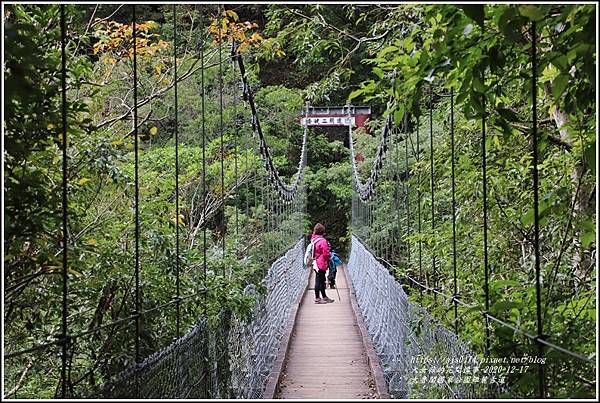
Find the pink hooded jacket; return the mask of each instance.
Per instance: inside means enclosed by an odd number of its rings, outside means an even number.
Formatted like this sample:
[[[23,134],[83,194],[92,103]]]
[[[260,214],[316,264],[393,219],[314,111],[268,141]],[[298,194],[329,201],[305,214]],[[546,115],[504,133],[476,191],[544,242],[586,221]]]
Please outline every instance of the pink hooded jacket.
[[[315,242],[314,249],[314,258],[316,261],[319,269],[325,271],[328,269],[328,263],[331,257],[329,245],[325,238],[321,235],[312,234],[311,242],[319,238],[321,238]]]

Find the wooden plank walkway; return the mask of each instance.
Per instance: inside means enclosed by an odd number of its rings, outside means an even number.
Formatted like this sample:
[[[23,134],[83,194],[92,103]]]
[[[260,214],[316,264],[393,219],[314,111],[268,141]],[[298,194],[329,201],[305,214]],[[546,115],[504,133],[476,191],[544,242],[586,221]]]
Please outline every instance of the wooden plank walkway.
[[[378,398],[376,383],[369,364],[368,356],[374,357],[373,353],[369,354],[363,337],[364,327],[362,333],[353,308],[351,291],[345,271],[345,267],[340,267],[336,279],[341,300],[339,300],[336,290],[327,288],[326,294],[336,302],[327,304],[314,304],[314,272],[310,275],[309,285],[299,306],[293,331],[275,397],[286,399],[361,399]]]

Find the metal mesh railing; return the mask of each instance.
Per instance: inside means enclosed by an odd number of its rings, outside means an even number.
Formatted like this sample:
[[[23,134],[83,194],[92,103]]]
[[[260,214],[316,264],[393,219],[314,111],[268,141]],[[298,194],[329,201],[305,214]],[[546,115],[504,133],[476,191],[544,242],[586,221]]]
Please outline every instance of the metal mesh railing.
[[[245,324],[239,321],[235,321],[230,334],[230,339],[232,386],[236,393],[236,398],[261,398],[278,351],[292,306],[306,287],[307,277],[307,271],[303,269],[304,240],[300,240],[297,244],[273,263],[263,283],[267,290],[266,296],[259,300],[255,306],[251,323]],[[255,292],[253,287],[249,286],[246,292]]]
[[[141,363],[122,372],[112,381],[105,384],[100,391],[89,392],[89,397],[114,398],[135,398],[139,399],[162,398],[200,399],[213,398],[261,398],[274,361],[277,354],[292,306],[306,286],[306,272],[303,268],[304,239],[302,239],[272,264],[263,282],[267,291],[265,296],[258,295],[254,285],[247,286],[245,292],[257,296],[251,320],[246,322],[227,311],[222,311],[218,317],[211,321],[203,318],[185,335],[163,350],[152,355]]]
[[[387,270],[365,247],[356,237],[352,237],[352,247],[348,267],[348,271],[356,294],[356,298],[385,376],[391,398],[472,398],[493,396],[496,389],[479,384],[468,384],[452,381],[459,379],[465,363],[477,362],[477,356],[471,351],[466,343],[458,339],[456,335],[439,324],[420,306],[409,300],[402,287]],[[430,378],[424,382],[415,382],[414,379],[421,379],[424,374]],[[429,383],[432,373],[435,373],[434,381]]]

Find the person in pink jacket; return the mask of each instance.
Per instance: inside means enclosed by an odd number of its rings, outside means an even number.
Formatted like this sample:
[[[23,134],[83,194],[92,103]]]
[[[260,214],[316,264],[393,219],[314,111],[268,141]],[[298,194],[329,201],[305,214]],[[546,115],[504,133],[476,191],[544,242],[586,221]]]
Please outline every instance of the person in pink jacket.
[[[331,255],[329,244],[324,237],[325,229],[324,225],[317,223],[314,228],[313,233],[311,238],[311,242],[314,242],[314,259],[318,268],[315,278],[315,303],[320,304],[331,303],[335,301],[327,297],[325,290],[326,278],[326,273]]]

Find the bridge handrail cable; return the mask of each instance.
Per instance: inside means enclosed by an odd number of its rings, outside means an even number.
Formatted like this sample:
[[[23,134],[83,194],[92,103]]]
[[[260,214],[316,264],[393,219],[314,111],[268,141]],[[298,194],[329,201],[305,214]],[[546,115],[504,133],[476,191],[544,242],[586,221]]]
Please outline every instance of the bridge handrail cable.
[[[356,161],[356,155],[353,138],[352,126],[350,124],[348,129],[350,154],[352,169],[353,181],[356,186],[356,191],[359,196],[361,201],[365,202],[371,199],[373,196],[377,182],[379,178],[380,172],[384,165],[387,151],[387,147],[391,132],[393,128],[393,117],[392,113],[388,113],[381,129],[380,141],[377,148],[368,179],[363,183],[360,178]],[[403,120],[401,131],[405,130],[406,119]]]
[[[252,91],[248,82],[242,56],[237,50],[235,42],[232,42],[232,59],[237,60],[242,81],[244,98],[248,103],[250,107],[252,115],[252,124],[253,132],[256,132],[258,136],[259,148],[264,166],[268,174],[268,178],[271,185],[277,192],[281,198],[285,203],[289,203],[293,201],[301,184],[304,177],[304,171],[307,160],[307,146],[308,130],[305,123],[301,151],[294,182],[290,185],[285,184],[279,172],[274,163],[264,134],[261,128],[257,110]]]

